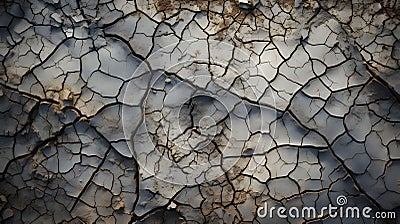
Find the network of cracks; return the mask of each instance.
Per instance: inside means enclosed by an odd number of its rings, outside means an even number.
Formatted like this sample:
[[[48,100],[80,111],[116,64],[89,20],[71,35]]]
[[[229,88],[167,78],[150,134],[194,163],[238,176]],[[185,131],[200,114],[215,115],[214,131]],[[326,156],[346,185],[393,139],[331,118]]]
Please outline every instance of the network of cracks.
[[[77,0],[7,0],[0,3],[0,217],[2,223],[324,223],[396,223],[396,219],[353,219],[331,218],[326,214],[316,217],[287,218],[257,216],[257,209],[265,204],[278,207],[303,206],[321,207],[336,204],[340,195],[347,196],[347,206],[370,207],[375,211],[395,211],[400,217],[400,78],[400,2],[387,0],[320,1],[308,0],[235,1],[171,0],[146,1],[138,0]]]

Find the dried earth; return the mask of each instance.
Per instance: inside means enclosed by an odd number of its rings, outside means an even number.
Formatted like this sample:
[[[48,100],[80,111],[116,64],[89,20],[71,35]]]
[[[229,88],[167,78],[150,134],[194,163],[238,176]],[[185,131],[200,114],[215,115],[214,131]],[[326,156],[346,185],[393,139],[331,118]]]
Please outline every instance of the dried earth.
[[[90,0],[8,0],[0,2],[0,204],[0,219],[2,223],[263,223],[346,223],[350,221],[326,216],[314,218],[261,219],[255,211],[266,202],[271,206],[313,206],[317,208],[334,204],[339,195],[347,196],[349,206],[369,206],[378,211],[395,211],[400,217],[400,78],[400,1],[344,1],[282,0],[260,1],[250,10],[240,9],[236,1],[203,1],[163,0],[156,1]],[[395,220],[377,220],[360,218],[350,223],[395,223]]]

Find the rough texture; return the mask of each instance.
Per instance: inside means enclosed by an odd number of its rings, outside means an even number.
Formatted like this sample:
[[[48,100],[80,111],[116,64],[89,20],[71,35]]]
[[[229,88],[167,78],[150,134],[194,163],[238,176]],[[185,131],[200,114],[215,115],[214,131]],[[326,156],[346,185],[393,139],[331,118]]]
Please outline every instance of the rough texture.
[[[256,210],[266,202],[270,205],[298,206],[303,205],[319,207],[335,204],[337,195],[347,195],[349,205],[370,206],[375,210],[400,212],[400,78],[400,1],[297,1],[256,1],[253,9],[241,9],[235,1],[160,1],[15,0],[0,2],[0,200],[0,221],[6,223],[125,223],[131,222],[158,223],[264,223],[268,221],[280,223],[302,223],[306,222],[337,223],[346,221],[325,216],[314,219],[281,219],[267,220],[257,217]],[[355,223],[383,223],[387,220],[359,219]]]

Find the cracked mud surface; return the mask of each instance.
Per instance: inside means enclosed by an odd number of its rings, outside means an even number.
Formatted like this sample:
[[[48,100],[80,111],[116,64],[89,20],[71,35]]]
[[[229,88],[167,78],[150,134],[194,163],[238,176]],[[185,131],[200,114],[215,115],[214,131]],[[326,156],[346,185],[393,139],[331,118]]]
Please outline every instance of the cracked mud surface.
[[[400,78],[400,1],[379,1],[258,1],[252,10],[240,9],[235,1],[124,1],[13,0],[0,3],[0,198],[0,221],[6,223],[250,223],[308,223],[348,223],[348,220],[332,219],[326,216],[314,219],[260,219],[255,211],[266,202],[273,206],[313,206],[317,208],[335,203],[338,195],[347,195],[348,205],[369,206],[375,210],[400,212]],[[365,219],[360,218],[351,223],[384,223],[396,221]]]

